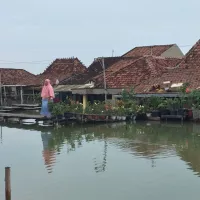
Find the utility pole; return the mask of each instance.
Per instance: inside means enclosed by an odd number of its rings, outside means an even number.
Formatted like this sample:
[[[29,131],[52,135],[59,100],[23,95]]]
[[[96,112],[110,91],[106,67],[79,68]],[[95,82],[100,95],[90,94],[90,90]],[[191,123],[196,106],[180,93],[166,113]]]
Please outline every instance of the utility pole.
[[[103,70],[104,82],[104,88],[105,98],[105,102],[107,102],[107,93],[106,80],[105,67],[104,59],[102,56],[102,66]]]
[[[2,92],[2,74],[0,72],[0,95],[1,107],[3,106]]]

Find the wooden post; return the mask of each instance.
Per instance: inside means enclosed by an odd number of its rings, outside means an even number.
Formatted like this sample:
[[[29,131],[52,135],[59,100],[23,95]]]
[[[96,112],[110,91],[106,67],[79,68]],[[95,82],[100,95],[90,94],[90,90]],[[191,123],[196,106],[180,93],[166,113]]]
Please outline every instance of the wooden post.
[[[83,109],[84,111],[87,105],[87,95],[85,95],[87,94],[83,95]]]
[[[18,94],[17,91],[17,86],[15,86],[15,97],[17,103]]]
[[[112,95],[112,105],[114,105],[115,107],[116,101],[115,95]]]
[[[6,98],[6,87],[4,85],[4,104],[5,106],[7,101]]]
[[[21,104],[23,104],[23,90],[22,85],[20,89],[21,99]]]
[[[36,103],[35,100],[35,90],[33,86],[33,100],[32,98],[33,102],[32,101],[33,104]]]
[[[104,93],[105,97],[105,102],[107,102],[107,92],[106,79],[105,69],[106,71],[105,66],[104,58],[102,58],[102,65],[103,69],[104,83],[104,91],[105,95]]]
[[[6,167],[5,170],[5,200],[11,200],[11,191],[10,176],[10,167]]]

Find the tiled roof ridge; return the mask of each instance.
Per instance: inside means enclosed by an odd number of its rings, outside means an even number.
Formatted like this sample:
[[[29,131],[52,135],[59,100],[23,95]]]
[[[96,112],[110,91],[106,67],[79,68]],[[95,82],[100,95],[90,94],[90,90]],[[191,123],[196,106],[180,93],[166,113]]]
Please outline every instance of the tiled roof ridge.
[[[157,71],[155,66],[152,61],[153,57],[146,57],[146,62],[148,67],[150,68],[150,72],[153,77],[154,77]]]
[[[27,71],[25,69],[17,68],[8,68],[0,67],[0,69],[7,70],[22,70]]]
[[[32,74],[32,73],[24,69],[20,68],[6,68],[2,67],[4,68],[0,67],[0,70],[15,70],[24,71],[28,73]],[[33,75],[34,75],[34,74],[33,73]]]
[[[113,56],[103,57],[104,56],[100,57],[94,58],[94,61],[98,59],[105,58],[103,59],[112,58],[121,58],[121,56]]]
[[[123,57],[128,54],[132,51],[139,48],[147,48],[160,47],[165,47],[169,46],[169,48],[177,44],[166,44],[164,45],[153,45],[141,46],[137,46],[133,48],[121,56]]]
[[[182,60],[179,64],[172,68],[167,68],[170,69],[175,69],[180,67],[182,63],[183,64],[184,63],[186,58],[192,54],[198,45],[200,45],[200,38],[195,44],[194,46],[193,44],[193,46],[185,55],[182,59]]]
[[[125,60],[127,59],[128,60],[128,59],[133,59],[133,58],[136,58],[140,56],[129,56],[130,57],[116,56],[116,57],[102,57],[102,60],[104,58],[104,59],[111,59],[114,58],[115,59],[115,58],[118,58],[118,59]],[[98,62],[98,59],[101,59],[101,57],[98,58],[97,59],[94,59],[94,61],[92,62],[92,64],[88,67],[89,68],[91,65],[94,64],[95,62]],[[141,56],[140,57],[141,57]]]
[[[193,52],[196,48],[199,44],[200,46],[200,38],[192,47],[185,55],[184,58],[188,57],[192,52],[193,54]]]
[[[58,62],[63,60],[68,61],[72,61],[76,60],[82,65],[83,65],[84,68],[87,69],[85,65],[76,57],[71,57],[73,58],[57,58],[52,62],[51,63],[43,72],[37,75],[38,76],[43,74],[51,70],[52,66],[54,66],[54,67],[59,65],[62,64],[67,64],[67,62],[62,62],[64,63]]]
[[[62,80],[60,83],[60,84],[64,82],[74,78],[81,75],[81,74],[84,75],[85,73],[89,73],[88,72],[87,68],[86,71],[82,73],[73,73],[70,77],[66,77],[68,78]]]
[[[8,71],[12,71],[10,70],[15,71],[21,71],[22,73],[22,71],[28,74],[33,76],[34,77],[38,76],[24,69],[14,68],[0,68],[0,73],[5,70]]]
[[[165,68],[170,70],[171,69],[175,69],[179,67],[179,66],[182,62],[183,58],[173,58],[169,57],[171,58],[159,56],[144,56],[147,57],[151,57],[158,60],[162,60],[166,61],[173,60],[180,60],[180,64],[179,62],[176,66],[171,67],[167,67]]]
[[[168,60],[182,60],[183,58],[169,57],[158,56],[152,55],[145,55],[145,57],[149,57],[150,56],[157,59]]]
[[[169,44],[159,45],[150,45],[144,46],[146,45],[142,46],[138,46],[134,48],[138,48],[151,47],[161,47],[168,46],[172,46],[176,45],[174,42],[173,44]]]

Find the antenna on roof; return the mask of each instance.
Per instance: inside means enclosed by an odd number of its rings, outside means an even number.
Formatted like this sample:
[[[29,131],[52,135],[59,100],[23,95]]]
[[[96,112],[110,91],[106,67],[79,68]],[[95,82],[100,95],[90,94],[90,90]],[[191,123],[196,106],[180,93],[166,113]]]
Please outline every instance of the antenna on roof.
[[[114,55],[114,50],[112,50],[112,58]]]

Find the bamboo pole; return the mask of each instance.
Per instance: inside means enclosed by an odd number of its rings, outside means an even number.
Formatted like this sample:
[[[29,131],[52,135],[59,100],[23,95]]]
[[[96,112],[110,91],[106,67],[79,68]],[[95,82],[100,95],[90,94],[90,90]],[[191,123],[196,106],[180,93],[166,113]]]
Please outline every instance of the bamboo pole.
[[[5,200],[11,200],[11,191],[10,176],[10,167],[6,167],[5,170]]]

